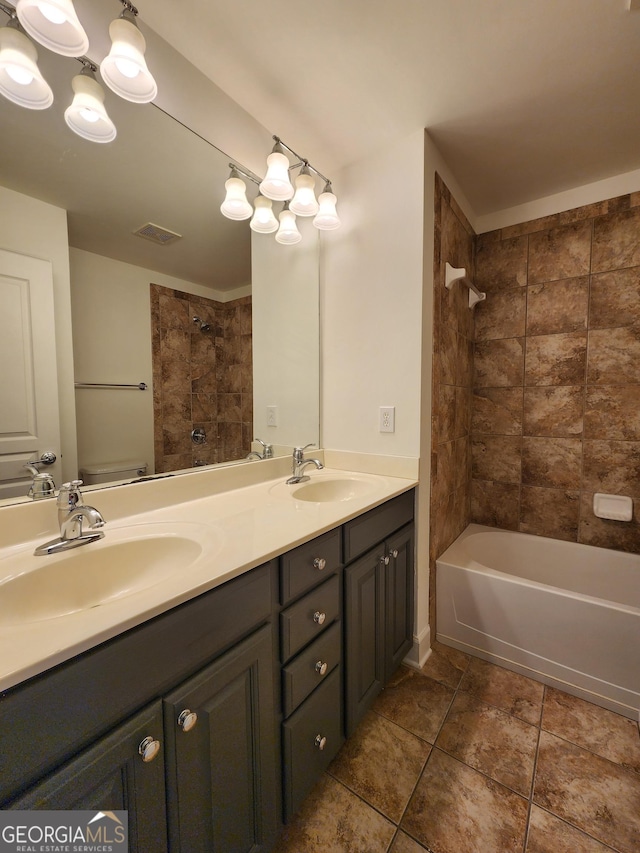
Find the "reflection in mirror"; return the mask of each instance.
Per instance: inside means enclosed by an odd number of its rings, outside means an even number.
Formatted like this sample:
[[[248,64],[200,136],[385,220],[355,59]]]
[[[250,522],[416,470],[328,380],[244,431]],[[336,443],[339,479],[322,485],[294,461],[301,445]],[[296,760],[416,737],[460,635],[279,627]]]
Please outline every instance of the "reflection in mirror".
[[[10,379],[0,383],[0,498],[20,499],[27,493],[31,478],[22,465],[53,449],[58,459],[48,470],[59,485],[82,471],[101,482],[239,459],[247,456],[254,436],[280,447],[318,440],[318,231],[306,228],[303,243],[293,247],[276,245],[272,235],[253,235],[246,222],[230,222],[220,212],[230,158],[153,105],[134,105],[110,96],[107,109],[119,132],[114,143],[99,145],[80,139],[67,128],[63,116],[75,63],[41,49],[39,66],[56,95],[52,109],[28,111],[0,98],[0,261],[0,316],[11,317],[0,328],[8,343],[0,355],[21,350]],[[49,343],[48,361],[57,362],[57,404],[61,435],[46,434],[35,409],[38,389],[29,350],[33,343]],[[26,257],[46,260],[53,305],[32,329],[22,321],[37,314],[24,293],[9,286],[24,274],[6,266]],[[204,445],[193,442],[192,432],[207,435]],[[266,415],[274,406],[278,414],[275,427]],[[146,226],[146,237],[134,234]]]

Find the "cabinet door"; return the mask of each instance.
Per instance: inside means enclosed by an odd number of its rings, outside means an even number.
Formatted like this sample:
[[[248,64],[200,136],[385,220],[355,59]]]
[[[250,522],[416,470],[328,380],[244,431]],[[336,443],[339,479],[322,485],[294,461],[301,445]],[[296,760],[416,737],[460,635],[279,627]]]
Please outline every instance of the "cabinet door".
[[[357,724],[382,688],[385,676],[384,653],[385,626],[384,549],[382,543],[379,549],[375,549],[348,567],[345,572],[345,699],[346,703],[345,724],[347,737],[352,734]]]
[[[268,624],[239,644],[164,699],[167,748],[167,773],[170,849],[176,853],[255,853],[268,850],[279,828],[277,813],[275,712],[273,702],[272,648],[271,628]],[[192,717],[180,728],[181,715],[187,711],[197,714],[197,720],[191,728]]]
[[[414,583],[414,528],[412,523],[404,528],[386,542],[386,552],[390,559],[385,568],[385,601],[386,615],[385,638],[385,684],[412,646],[414,613],[413,595]]]
[[[23,795],[4,807],[9,809],[80,810],[112,811],[128,810],[129,850],[133,853],[160,853],[167,850],[164,765],[161,749],[151,761],[144,762],[139,752],[139,746],[147,737],[159,742],[162,734],[162,709],[159,701],[125,723]],[[69,725],[73,725],[73,714],[69,713]]]

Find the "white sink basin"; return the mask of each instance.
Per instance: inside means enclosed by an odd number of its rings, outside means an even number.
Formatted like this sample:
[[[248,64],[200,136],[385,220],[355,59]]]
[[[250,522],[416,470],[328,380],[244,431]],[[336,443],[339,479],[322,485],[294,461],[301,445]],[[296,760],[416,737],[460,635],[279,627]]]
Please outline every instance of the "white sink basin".
[[[161,583],[174,575],[188,570],[204,556],[214,556],[220,546],[219,536],[207,526],[190,523],[151,523],[110,529],[107,524],[104,539],[68,551],[46,556],[33,556],[33,542],[28,549],[15,550],[0,559],[0,626],[48,620],[104,605]]]
[[[312,503],[343,502],[349,501],[372,494],[376,490],[377,482],[374,478],[369,478],[365,475],[355,474],[320,474],[312,474],[310,479],[303,483],[291,485],[279,482],[271,491],[281,497]]]

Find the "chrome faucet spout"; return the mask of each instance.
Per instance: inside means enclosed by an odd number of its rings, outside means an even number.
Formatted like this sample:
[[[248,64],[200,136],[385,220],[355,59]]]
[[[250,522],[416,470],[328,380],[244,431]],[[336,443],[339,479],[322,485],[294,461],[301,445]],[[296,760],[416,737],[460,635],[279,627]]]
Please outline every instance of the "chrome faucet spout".
[[[304,458],[304,450],[314,445],[310,444],[303,447],[296,447],[293,452],[292,476],[285,482],[290,485],[310,480],[309,476],[304,474],[304,471],[308,465],[313,465],[319,470],[325,466],[316,458]]]
[[[66,483],[61,487],[57,502],[60,527],[60,536],[37,547],[34,552],[35,556],[53,554],[96,541],[104,537],[104,533],[100,528],[104,527],[105,521],[102,515],[96,508],[84,504],[79,487],[83,481],[76,480]],[[82,529],[85,523],[88,529]]]

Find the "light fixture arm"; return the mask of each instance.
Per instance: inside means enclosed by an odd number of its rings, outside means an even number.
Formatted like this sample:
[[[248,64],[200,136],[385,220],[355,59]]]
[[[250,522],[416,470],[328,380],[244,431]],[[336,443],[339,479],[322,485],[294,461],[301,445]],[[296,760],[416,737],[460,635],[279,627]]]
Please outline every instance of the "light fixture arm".
[[[13,6],[0,2],[0,11],[4,12],[7,15],[13,20],[15,19],[17,22],[17,14],[15,8]]]
[[[253,173],[240,167],[230,161],[229,168],[256,184],[259,185],[261,181],[261,179]]]
[[[134,16],[138,16],[139,12],[137,8],[128,0],[120,0],[124,8],[123,14],[128,11],[132,13]]]
[[[88,71],[92,72],[95,76],[99,68],[86,56],[83,56],[74,58],[83,65],[83,72],[79,72],[82,73]]]
[[[272,137],[276,144],[280,145],[296,158],[300,161],[290,166],[290,169],[294,169],[304,165],[312,171],[326,183],[331,184],[330,178],[328,178],[318,170],[305,158],[304,158],[292,149],[277,136],[273,135]]]

